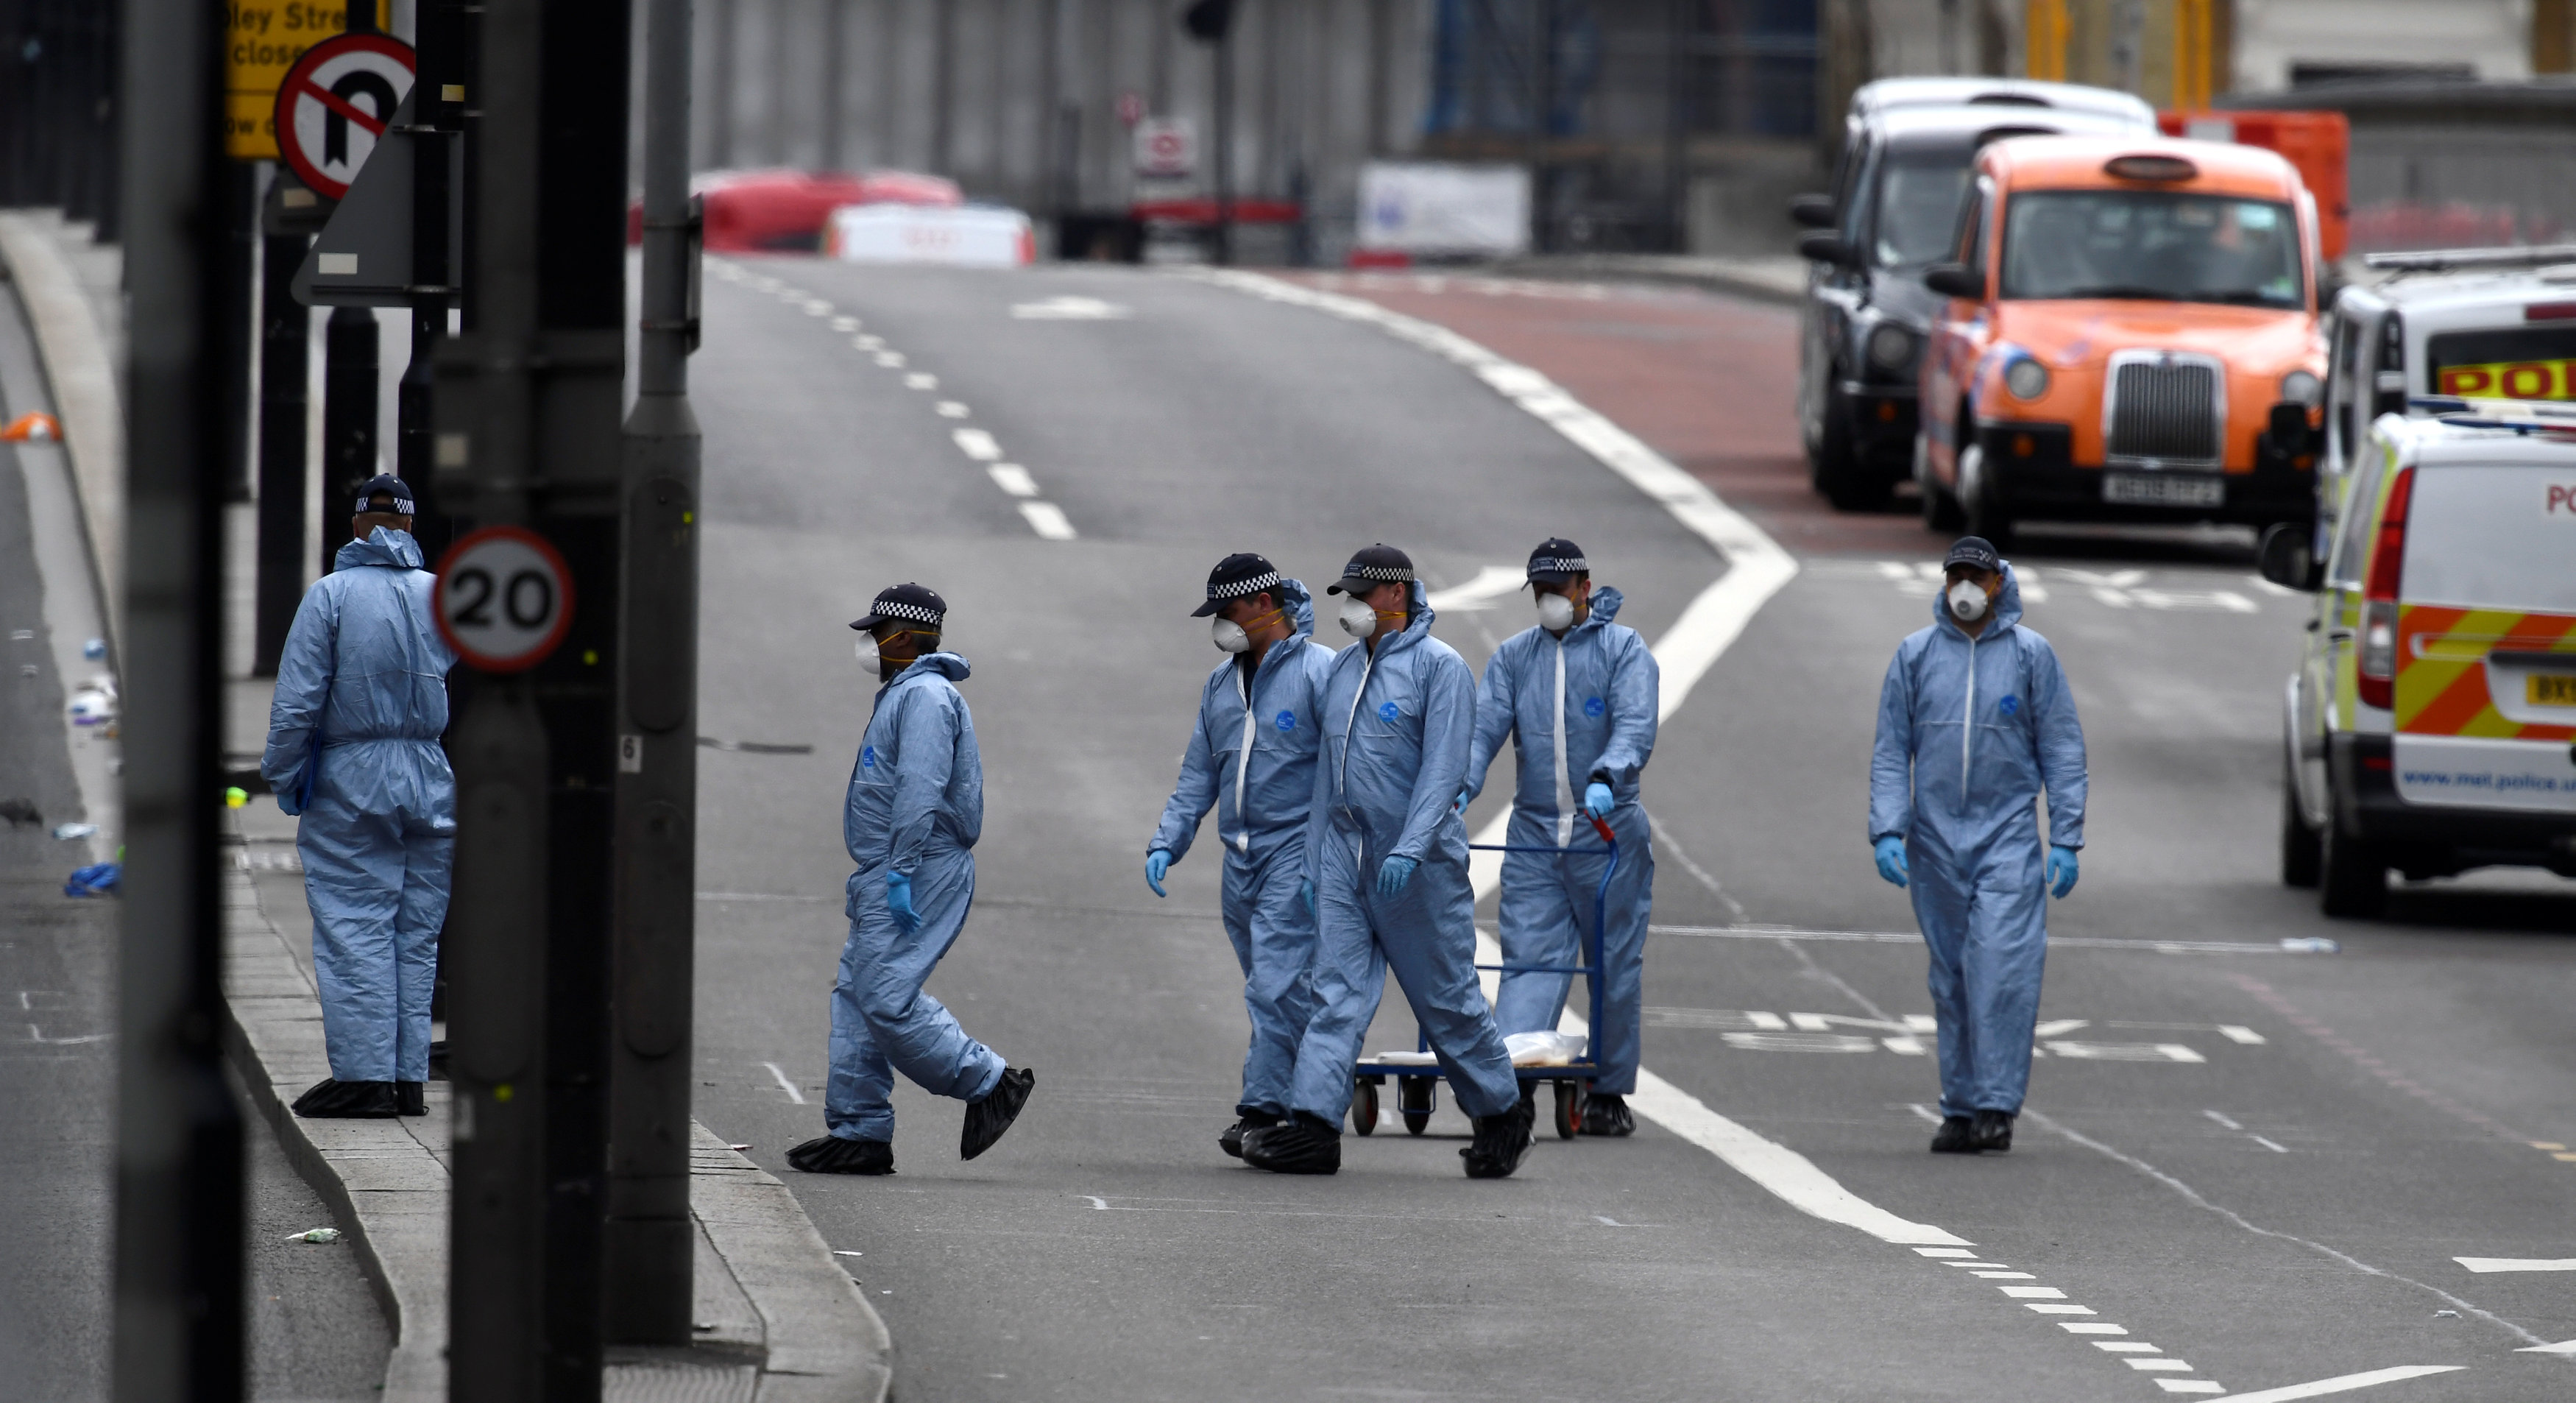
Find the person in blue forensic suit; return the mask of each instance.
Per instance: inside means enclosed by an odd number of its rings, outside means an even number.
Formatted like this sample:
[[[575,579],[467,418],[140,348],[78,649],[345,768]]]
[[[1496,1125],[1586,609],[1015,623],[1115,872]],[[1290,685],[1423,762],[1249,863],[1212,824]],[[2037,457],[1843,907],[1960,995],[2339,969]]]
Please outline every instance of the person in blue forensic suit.
[[[1870,834],[1880,875],[1909,891],[1930,955],[1929,985],[1938,1031],[1942,1121],[1930,1147],[1941,1154],[2008,1150],[2027,1087],[2046,942],[2044,891],[2062,900],[2076,886],[2087,793],[2085,748],[2075,702],[2052,647],[2021,624],[2020,592],[2008,563],[1981,537],[1964,537],[1947,554],[1944,593],[1934,601],[1934,624],[1905,638],[1885,675],[1872,764]],[[2045,794],[2050,830],[2044,847],[2035,808]]]
[[[1434,617],[1408,556],[1380,543],[1358,552],[1328,593],[1347,596],[1336,621],[1356,642],[1337,654],[1325,682],[1322,705],[1325,744],[1316,771],[1308,843],[1319,930],[1311,977],[1316,1005],[1296,1054],[1288,1121],[1245,1134],[1244,1161],[1275,1172],[1330,1174],[1340,1167],[1340,1124],[1351,1101],[1360,1043],[1379,1005],[1390,965],[1475,1131],[1462,1155],[1470,1178],[1502,1178],[1515,1171],[1529,1147],[1534,1117],[1477,981],[1466,834],[1453,802],[1463,782],[1475,714],[1474,677],[1461,656],[1428,633]]]
[[[382,474],[366,483],[356,499],[351,539],[335,554],[333,571],[305,593],[283,647],[261,771],[284,813],[300,816],[297,844],[305,872],[330,1077],[306,1091],[292,1107],[301,1116],[361,1118],[424,1114],[438,939],[448,903],[455,830],[455,781],[440,740],[449,718],[445,676],[457,659],[433,625],[433,578],[410,531],[415,503],[400,478]]]
[[[1245,1003],[1252,1027],[1235,1123],[1219,1135],[1220,1149],[1239,1158],[1245,1132],[1278,1124],[1288,1113],[1289,1078],[1313,1002],[1307,972],[1316,939],[1306,848],[1320,733],[1318,701],[1334,653],[1313,640],[1313,600],[1302,582],[1282,576],[1258,553],[1226,556],[1208,577],[1205,600],[1192,617],[1210,616],[1214,645],[1228,656],[1207,677],[1178,780],[1147,851],[1146,880],[1159,898],[1168,869],[1186,855],[1203,818],[1214,807],[1224,856],[1220,914],[1245,977]]]
[[[824,1135],[791,1148],[788,1163],[803,1172],[872,1175],[893,1173],[893,1074],[897,1070],[930,1092],[967,1101],[959,1152],[970,1161],[992,1147],[1019,1115],[1035,1082],[1033,1070],[1008,1068],[1000,1055],[968,1035],[924,984],[962,930],[971,905],[983,807],[980,757],[969,709],[955,685],[971,671],[965,658],[939,649],[947,608],[941,596],[914,582],[880,591],[869,613],[849,626],[869,636],[858,648],[860,662],[882,680],[847,791],[844,844],[856,868],[846,885],[849,929],[833,994]]]
[[[1604,982],[1601,1026],[1590,1029],[1591,1055],[1600,1071],[1586,1095],[1580,1128],[1590,1135],[1627,1136],[1635,1126],[1625,1098],[1635,1090],[1641,1039],[1642,956],[1651,909],[1653,869],[1650,822],[1639,800],[1639,780],[1656,742],[1660,669],[1638,633],[1614,622],[1623,598],[1616,588],[1593,586],[1588,562],[1575,542],[1554,537],[1533,550],[1526,568],[1540,622],[1502,642],[1485,667],[1460,810],[1475,798],[1506,737],[1516,742],[1516,781],[1501,879],[1499,938],[1504,964],[1567,967],[1583,964],[1592,937],[1599,938]],[[1505,1035],[1556,1030],[1573,980],[1568,974],[1521,971],[1502,976],[1495,1004],[1496,1022]],[[1617,838],[1618,860],[1595,933],[1596,901],[1608,860],[1591,819],[1606,821]]]

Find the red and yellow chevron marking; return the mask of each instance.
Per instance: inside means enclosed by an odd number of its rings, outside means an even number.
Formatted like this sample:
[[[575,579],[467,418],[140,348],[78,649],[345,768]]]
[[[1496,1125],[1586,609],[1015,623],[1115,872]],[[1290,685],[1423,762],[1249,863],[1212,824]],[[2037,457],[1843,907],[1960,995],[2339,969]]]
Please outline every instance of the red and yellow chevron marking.
[[[2395,695],[2397,731],[2407,734],[2538,740],[2576,740],[2576,724],[2523,724],[2497,712],[2489,695],[2485,658],[2490,651],[2563,654],[2576,670],[2576,616],[2406,605],[2401,610]]]

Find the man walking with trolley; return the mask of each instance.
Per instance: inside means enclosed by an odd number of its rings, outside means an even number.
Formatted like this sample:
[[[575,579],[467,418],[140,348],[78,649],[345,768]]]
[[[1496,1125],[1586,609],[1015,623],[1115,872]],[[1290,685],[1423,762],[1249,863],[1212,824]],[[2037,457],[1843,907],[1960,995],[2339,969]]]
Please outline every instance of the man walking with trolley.
[[[1461,1155],[1472,1178],[1502,1178],[1515,1171],[1529,1147],[1533,1115],[1477,981],[1466,834],[1453,803],[1463,783],[1475,712],[1473,673],[1454,649],[1429,636],[1434,615],[1406,553],[1379,543],[1356,553],[1328,593],[1346,597],[1336,621],[1356,642],[1337,654],[1323,687],[1325,742],[1316,771],[1309,841],[1319,931],[1312,973],[1316,1006],[1297,1052],[1288,1121],[1246,1133],[1245,1162],[1275,1172],[1329,1174],[1340,1167],[1340,1124],[1352,1098],[1357,1055],[1391,967],[1476,1133]]]
[[[1460,810],[1475,799],[1505,739],[1514,741],[1517,773],[1501,881],[1499,940],[1505,965],[1569,968],[1586,962],[1592,937],[1598,938],[1603,1022],[1589,1030],[1591,1061],[1600,1069],[1585,1098],[1581,1130],[1596,1137],[1633,1135],[1635,1122],[1624,1098],[1635,1090],[1640,1052],[1643,948],[1650,918],[1653,871],[1650,822],[1639,801],[1639,782],[1657,739],[1659,667],[1640,634],[1614,622],[1623,598],[1616,588],[1593,586],[1589,562],[1575,542],[1553,537],[1533,550],[1526,568],[1539,623],[1503,641],[1485,667]],[[1495,1019],[1505,1036],[1557,1030],[1572,983],[1571,974],[1522,971],[1503,974],[1495,1004]],[[1614,871],[1593,827],[1606,822],[1618,844]]]

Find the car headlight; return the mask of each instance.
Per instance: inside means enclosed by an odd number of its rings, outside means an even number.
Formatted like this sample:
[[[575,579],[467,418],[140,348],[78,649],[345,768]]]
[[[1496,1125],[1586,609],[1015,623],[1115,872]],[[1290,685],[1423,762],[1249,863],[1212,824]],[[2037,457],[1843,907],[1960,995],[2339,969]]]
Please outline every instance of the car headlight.
[[[1892,322],[1881,324],[1872,330],[1866,342],[1866,358],[1875,369],[1893,374],[1901,374],[1912,367],[1919,340],[1909,328]]]
[[[2005,369],[2003,378],[2006,388],[2018,399],[2035,400],[2047,392],[2050,378],[2047,369],[2036,359],[2025,357],[2015,361]]]
[[[2324,387],[2319,377],[2301,368],[2291,372],[2282,378],[2279,388],[2281,400],[2294,402],[2313,409],[2322,403]]]

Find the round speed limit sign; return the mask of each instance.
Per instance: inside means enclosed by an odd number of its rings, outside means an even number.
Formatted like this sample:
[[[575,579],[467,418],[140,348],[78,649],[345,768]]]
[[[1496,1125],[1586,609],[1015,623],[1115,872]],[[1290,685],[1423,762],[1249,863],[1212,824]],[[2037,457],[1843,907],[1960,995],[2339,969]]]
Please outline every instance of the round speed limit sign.
[[[544,538],[517,526],[493,526],[475,530],[454,543],[439,564],[434,599],[436,622],[442,636],[464,661],[481,671],[503,673],[523,671],[538,664],[555,650],[569,629],[574,603],[571,574],[561,555]]]

